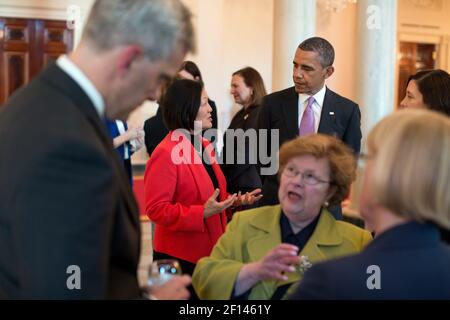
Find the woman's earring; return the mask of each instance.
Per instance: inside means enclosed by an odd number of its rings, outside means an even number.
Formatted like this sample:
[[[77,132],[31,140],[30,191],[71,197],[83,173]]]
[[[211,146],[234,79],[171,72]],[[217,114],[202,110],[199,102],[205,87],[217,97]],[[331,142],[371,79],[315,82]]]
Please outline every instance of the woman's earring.
[[[329,206],[329,202],[327,201],[326,201],[323,203],[324,207],[328,207]]]

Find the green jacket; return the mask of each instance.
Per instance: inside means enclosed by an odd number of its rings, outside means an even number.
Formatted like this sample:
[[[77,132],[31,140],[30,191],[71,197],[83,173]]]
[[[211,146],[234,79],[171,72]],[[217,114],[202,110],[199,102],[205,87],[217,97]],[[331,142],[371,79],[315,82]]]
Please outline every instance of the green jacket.
[[[230,299],[235,281],[242,267],[246,263],[257,261],[261,259],[271,250],[281,243],[281,235],[280,220],[281,210],[280,205],[268,206],[240,212],[234,215],[225,232],[218,241],[209,257],[202,258],[198,263],[193,274],[192,283],[200,299],[206,299],[223,300]],[[372,239],[371,234],[367,231],[345,222],[335,220],[327,210],[323,209],[315,230],[305,246],[299,255],[307,256],[312,264],[328,259],[360,252]],[[255,285],[251,291],[248,299],[270,299],[278,286],[290,283],[295,283],[302,277],[298,272],[288,273],[288,281],[265,280]]]

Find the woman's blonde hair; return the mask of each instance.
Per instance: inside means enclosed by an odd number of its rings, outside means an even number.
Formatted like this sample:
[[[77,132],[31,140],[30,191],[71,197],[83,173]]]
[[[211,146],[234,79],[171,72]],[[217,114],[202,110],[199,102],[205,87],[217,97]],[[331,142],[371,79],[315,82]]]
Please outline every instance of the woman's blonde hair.
[[[368,136],[368,156],[373,157],[372,184],[374,201],[401,216],[409,218],[420,222],[431,221],[445,227],[450,227],[450,118],[433,111],[420,109],[409,109],[393,113],[377,124]]]
[[[328,160],[330,171],[330,187],[334,189],[334,193],[328,201],[330,205],[340,204],[349,194],[351,183],[355,180],[356,174],[356,159],[351,149],[340,140],[332,136],[321,134],[316,134],[294,139],[282,145],[279,155],[279,177],[288,162],[295,157],[310,155],[318,159],[324,159]]]

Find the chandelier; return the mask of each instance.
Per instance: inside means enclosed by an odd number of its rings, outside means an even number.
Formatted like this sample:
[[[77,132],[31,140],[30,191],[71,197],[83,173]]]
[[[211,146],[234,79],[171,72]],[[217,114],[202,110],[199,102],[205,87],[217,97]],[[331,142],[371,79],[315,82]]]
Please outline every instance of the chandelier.
[[[353,4],[357,3],[357,0],[325,0],[325,7],[327,11],[339,12],[345,8],[349,3],[353,3]]]

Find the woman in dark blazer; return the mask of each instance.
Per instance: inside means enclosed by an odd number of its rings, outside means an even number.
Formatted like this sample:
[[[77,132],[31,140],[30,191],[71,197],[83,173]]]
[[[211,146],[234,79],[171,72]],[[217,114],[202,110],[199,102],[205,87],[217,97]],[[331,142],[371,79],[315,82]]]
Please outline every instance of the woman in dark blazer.
[[[252,203],[260,199],[258,189],[246,197],[239,197],[235,194],[231,195],[227,193],[226,181],[216,160],[213,145],[201,136],[202,130],[212,127],[211,110],[206,93],[201,82],[189,80],[175,80],[167,90],[164,100],[163,118],[167,127],[170,131],[154,151],[147,164],[144,177],[146,210],[148,217],[155,223],[154,248],[153,259],[178,258],[184,273],[192,274],[195,265],[200,258],[209,255],[218,238],[223,234],[227,221],[226,209],[232,206]]]
[[[231,93],[236,103],[242,105],[242,109],[234,116],[224,136],[224,145],[222,157],[223,163],[222,168],[228,184],[230,192],[249,192],[255,189],[262,187],[261,179],[256,166],[257,154],[257,150],[256,146],[258,113],[262,98],[267,94],[262,77],[256,70],[250,67],[246,67],[233,73],[231,84]],[[254,143],[245,138],[246,133],[251,136],[251,130],[254,130]]]
[[[423,109],[421,110],[406,110],[394,113],[383,120],[373,129],[368,138],[368,151],[362,194],[360,201],[361,213],[370,229],[376,233],[376,238],[363,252],[357,255],[313,266],[306,274],[298,289],[293,295],[292,299],[450,299],[450,248],[439,240],[438,226],[450,227],[450,204],[448,193],[450,186],[450,118],[436,112]]]

